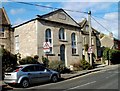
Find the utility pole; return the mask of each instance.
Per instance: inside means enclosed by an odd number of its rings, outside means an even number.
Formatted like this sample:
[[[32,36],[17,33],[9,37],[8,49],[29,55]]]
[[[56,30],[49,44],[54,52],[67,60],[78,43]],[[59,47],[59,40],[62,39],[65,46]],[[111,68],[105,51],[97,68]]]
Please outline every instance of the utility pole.
[[[89,29],[89,49],[92,51],[92,47],[91,34],[91,30],[92,32],[91,27],[91,11],[88,12],[88,17]],[[89,54],[90,56],[90,62],[89,62],[92,67],[92,62],[93,64],[92,59],[92,53],[91,51]]]

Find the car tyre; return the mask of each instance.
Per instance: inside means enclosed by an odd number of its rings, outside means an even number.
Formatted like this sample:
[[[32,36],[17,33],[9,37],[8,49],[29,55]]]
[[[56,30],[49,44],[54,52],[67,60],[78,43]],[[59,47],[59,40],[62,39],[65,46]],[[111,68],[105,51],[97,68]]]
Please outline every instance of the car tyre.
[[[30,86],[28,85],[30,85],[28,80],[27,79],[23,79],[20,84],[21,87],[26,88]]]
[[[58,77],[55,75],[53,75],[51,79],[51,81],[55,83],[56,82],[58,81]]]

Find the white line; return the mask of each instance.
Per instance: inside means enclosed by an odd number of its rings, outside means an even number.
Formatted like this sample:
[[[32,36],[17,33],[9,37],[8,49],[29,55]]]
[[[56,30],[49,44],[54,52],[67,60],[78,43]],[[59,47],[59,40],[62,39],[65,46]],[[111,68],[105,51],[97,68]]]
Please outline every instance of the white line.
[[[67,91],[73,89],[74,89],[85,86],[96,82],[97,81],[92,81],[94,82],[91,82],[78,86],[71,88],[70,88],[66,90],[63,91]]]

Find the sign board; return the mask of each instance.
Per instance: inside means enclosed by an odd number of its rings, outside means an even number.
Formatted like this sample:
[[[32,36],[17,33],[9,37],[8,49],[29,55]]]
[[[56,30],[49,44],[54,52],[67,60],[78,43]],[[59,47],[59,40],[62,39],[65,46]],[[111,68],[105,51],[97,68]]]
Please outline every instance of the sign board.
[[[92,51],[92,47],[89,47],[88,49],[88,53],[90,53],[91,54],[93,50]]]
[[[44,42],[43,45],[43,51],[46,52],[50,52],[50,42]]]

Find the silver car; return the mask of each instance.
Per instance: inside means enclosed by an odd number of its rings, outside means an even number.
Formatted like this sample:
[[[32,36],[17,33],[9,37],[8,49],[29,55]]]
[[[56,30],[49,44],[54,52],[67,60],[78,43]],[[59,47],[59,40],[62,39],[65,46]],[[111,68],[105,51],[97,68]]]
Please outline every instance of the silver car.
[[[58,72],[48,69],[43,66],[39,64],[29,64],[25,65],[21,65],[16,67],[12,69],[7,71],[5,74],[4,82],[8,84],[18,84],[22,87],[27,88],[25,87],[29,87],[30,84],[45,82],[49,81],[56,82],[57,82],[60,77],[60,74]]]

